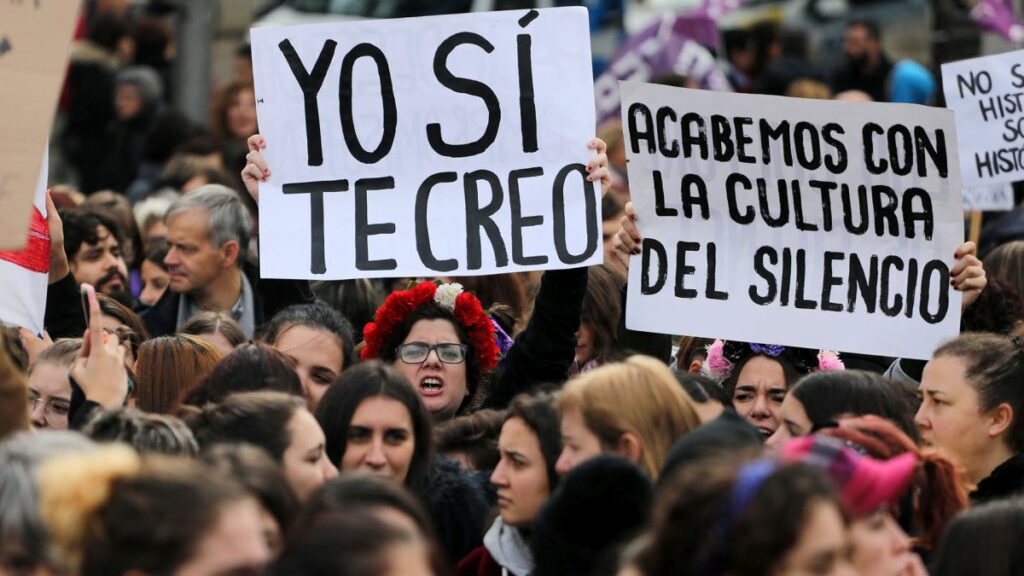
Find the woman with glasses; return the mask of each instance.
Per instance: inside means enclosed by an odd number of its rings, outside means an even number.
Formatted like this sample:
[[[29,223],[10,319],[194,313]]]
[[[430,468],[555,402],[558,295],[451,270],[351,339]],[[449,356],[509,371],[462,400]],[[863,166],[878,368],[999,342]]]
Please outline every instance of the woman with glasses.
[[[436,529],[443,549],[450,562],[458,561],[479,544],[489,509],[482,482],[450,460],[434,458],[430,415],[418,392],[399,371],[379,361],[368,361],[348,369],[328,389],[317,408],[317,418],[326,436],[326,456],[343,474],[355,471],[367,472],[406,487],[424,504]],[[452,360],[461,348],[445,347],[441,350],[429,346],[429,356]],[[405,355],[422,354],[422,350],[403,348]]]
[[[415,386],[435,421],[444,421],[472,408],[504,408],[516,394],[529,390],[539,384],[564,382],[576,354],[577,336],[588,279],[587,267],[567,270],[550,270],[543,273],[531,320],[512,346],[511,337],[484,312],[479,300],[456,283],[438,285],[425,281],[408,290],[393,292],[376,312],[375,321],[363,327],[365,346],[361,353],[363,360],[378,359],[393,365]],[[270,171],[260,151],[267,145],[264,138],[257,133],[248,139],[247,164],[241,174],[249,194],[258,201],[259,182],[266,181]],[[587,167],[589,183],[600,183],[603,195],[611,186],[605,142],[593,137],[586,145],[595,153]],[[479,390],[485,390],[487,395],[476,396]],[[501,355],[501,368],[495,372]]]
[[[581,304],[586,287],[587,269],[545,272],[532,319],[513,347],[511,338],[486,314],[477,298],[457,284],[420,283],[407,290],[392,293],[378,310],[374,321],[364,328],[366,346],[361,353],[364,359],[379,359],[393,366],[414,385],[435,422],[446,421],[479,407],[503,408],[517,392],[530,389],[538,383],[564,381],[574,356]],[[480,389],[486,390],[486,397],[476,398]]]
[[[71,400],[71,387],[69,379],[69,372],[79,353],[83,342],[80,338],[59,340],[40,354],[30,368],[28,374],[29,397],[28,408],[32,425],[36,428],[58,429],[63,430],[68,428],[68,418]]]

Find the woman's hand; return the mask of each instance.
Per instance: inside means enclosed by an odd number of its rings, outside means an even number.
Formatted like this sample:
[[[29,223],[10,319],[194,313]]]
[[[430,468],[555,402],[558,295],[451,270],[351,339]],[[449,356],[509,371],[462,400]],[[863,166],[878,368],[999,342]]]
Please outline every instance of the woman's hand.
[[[628,269],[630,257],[640,253],[640,246],[642,238],[637,229],[635,223],[637,219],[637,215],[631,201],[626,203],[624,210],[624,215],[620,221],[620,227],[613,238],[612,243],[614,249],[614,253],[619,261]]]
[[[246,156],[247,163],[241,172],[241,176],[247,190],[250,195],[257,204],[259,200],[259,182],[265,182],[270,175],[270,171],[262,155],[261,150],[266,147],[266,141],[259,133],[248,137],[247,143],[249,151]]]
[[[46,191],[46,202],[48,229],[50,240],[49,268],[48,283],[53,284],[63,279],[70,273],[70,269],[64,248],[64,236],[62,220],[54,204],[49,190]]]
[[[71,368],[71,374],[82,390],[86,398],[106,408],[114,409],[122,407],[128,395],[128,376],[124,361],[125,352],[116,334],[107,334],[102,329],[102,316],[94,288],[85,283],[82,287],[88,290],[90,328],[85,331],[80,355]]]
[[[42,338],[37,337],[33,332],[25,328],[19,328],[18,332],[22,343],[27,352],[28,356],[29,366],[33,365],[40,354],[48,348],[53,345],[53,341],[46,331],[43,332]]]
[[[955,253],[956,263],[950,272],[951,278],[951,285],[957,290],[963,293],[962,310],[966,310],[969,306],[975,302],[987,284],[986,274],[981,260],[976,257],[977,247],[974,242],[965,242],[959,246]]]
[[[608,167],[607,145],[602,139],[594,137],[587,144],[588,148],[595,150],[595,156],[593,156],[587,166],[588,175],[587,180],[593,182],[600,181],[601,185],[602,198],[610,190],[612,183],[611,174]]]

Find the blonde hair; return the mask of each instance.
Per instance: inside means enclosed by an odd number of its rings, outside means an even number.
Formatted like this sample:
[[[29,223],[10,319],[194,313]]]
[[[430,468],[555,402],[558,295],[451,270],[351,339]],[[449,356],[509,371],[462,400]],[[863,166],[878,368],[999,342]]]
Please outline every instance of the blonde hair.
[[[140,456],[127,447],[118,445],[105,448],[86,456],[68,455],[45,462],[37,476],[40,493],[40,511],[47,525],[55,552],[76,576],[110,576],[135,571],[150,574],[173,573],[193,557],[200,542],[218,522],[227,505],[244,502],[256,507],[254,498],[237,482],[192,459],[156,455]]]
[[[111,497],[116,483],[121,479],[138,473],[141,465],[140,457],[128,447],[119,445],[104,448],[94,453],[84,454],[70,454],[48,460],[40,468],[37,477],[40,493],[40,510],[50,532],[51,541],[72,572],[78,573],[85,553],[87,544],[100,536],[103,530],[98,513]]]
[[[653,481],[657,480],[660,469],[670,449],[681,436],[701,424],[694,402],[677,381],[668,367],[654,358],[643,356],[631,356],[625,362],[605,365],[568,382],[559,397],[558,406],[561,412],[571,409],[579,410],[588,429],[594,433],[605,447],[614,446],[625,433],[635,434],[641,445],[640,465]]]

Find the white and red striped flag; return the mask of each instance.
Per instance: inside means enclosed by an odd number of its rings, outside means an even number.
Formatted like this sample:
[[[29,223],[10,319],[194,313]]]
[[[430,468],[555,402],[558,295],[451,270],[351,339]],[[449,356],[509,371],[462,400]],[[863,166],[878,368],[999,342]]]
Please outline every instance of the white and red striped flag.
[[[50,241],[46,205],[48,159],[44,157],[36,187],[27,242],[21,251],[0,251],[0,323],[27,328],[38,335],[42,335],[48,283]]]

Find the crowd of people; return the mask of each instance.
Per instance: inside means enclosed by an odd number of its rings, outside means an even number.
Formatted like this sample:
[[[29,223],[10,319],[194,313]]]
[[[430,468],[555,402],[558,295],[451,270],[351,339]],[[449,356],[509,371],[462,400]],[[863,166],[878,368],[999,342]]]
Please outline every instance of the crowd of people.
[[[169,22],[161,13],[127,16],[123,2],[90,2],[72,56],[57,130],[69,187],[54,184],[47,197],[51,245],[45,334],[10,327],[0,331],[0,574],[74,576],[410,575],[515,576],[814,575],[906,576],[1023,573],[1016,540],[1024,536],[1024,241],[1003,242],[980,253],[973,242],[950,246],[951,284],[964,295],[961,333],[924,361],[700,337],[634,332],[625,327],[627,270],[641,240],[629,194],[620,127],[615,121],[597,128],[587,172],[603,193],[604,266],[473,277],[363,279],[313,282],[261,278],[259,271],[259,186],[270,174],[257,124],[249,56],[240,50],[238,78],[219,90],[210,130],[193,125],[168,105],[173,51]],[[846,31],[846,60],[832,76],[813,67],[804,34],[761,27],[726,39],[722,60],[738,89],[762,93],[928,103],[935,98],[935,81],[925,67],[885,57],[875,23],[853,22]]]

